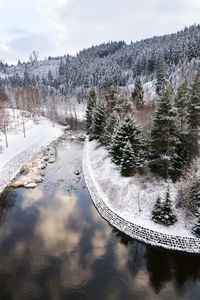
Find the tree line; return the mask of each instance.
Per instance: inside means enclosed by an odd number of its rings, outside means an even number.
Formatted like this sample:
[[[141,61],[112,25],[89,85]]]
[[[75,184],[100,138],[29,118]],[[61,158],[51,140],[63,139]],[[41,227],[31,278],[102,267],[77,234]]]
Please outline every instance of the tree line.
[[[96,140],[107,148],[111,156],[112,162],[119,166],[122,176],[132,176],[137,173],[144,173],[148,167],[154,175],[163,177],[166,181],[171,180],[175,182],[189,170],[194,161],[199,157],[200,127],[200,70],[191,84],[183,82],[175,92],[170,85],[166,83],[157,90],[157,100],[155,104],[155,110],[148,130],[139,126],[138,115],[144,114],[147,115],[147,108],[149,104],[145,103],[143,97],[143,87],[140,78],[136,79],[134,88],[129,97],[125,97],[116,87],[112,87],[106,90],[103,95],[98,96],[96,91],[92,89],[89,96],[86,114],[86,130],[90,140]],[[173,224],[177,219],[172,210],[169,186],[163,203],[158,196],[152,215],[153,221],[167,225]],[[196,215],[200,206],[200,179],[195,177],[191,182],[188,209],[192,212],[192,207],[196,206]],[[184,205],[188,200],[180,199],[179,204]]]

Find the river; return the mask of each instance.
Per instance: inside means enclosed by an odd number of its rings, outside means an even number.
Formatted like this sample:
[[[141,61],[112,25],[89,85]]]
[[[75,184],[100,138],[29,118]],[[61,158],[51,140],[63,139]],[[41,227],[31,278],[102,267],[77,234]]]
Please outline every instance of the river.
[[[56,162],[47,166],[44,181],[34,189],[25,189],[21,188],[7,190],[1,195],[0,206],[0,299],[7,300],[13,299],[22,300],[58,300],[62,299],[73,300],[106,300],[111,299],[115,300],[144,299],[152,300],[159,299],[200,299],[200,260],[199,256],[164,250],[145,245],[129,238],[112,227],[99,215],[92,202],[85,185],[82,173],[78,176],[74,174],[74,170],[81,167],[83,142],[72,140],[64,140],[58,144]]]

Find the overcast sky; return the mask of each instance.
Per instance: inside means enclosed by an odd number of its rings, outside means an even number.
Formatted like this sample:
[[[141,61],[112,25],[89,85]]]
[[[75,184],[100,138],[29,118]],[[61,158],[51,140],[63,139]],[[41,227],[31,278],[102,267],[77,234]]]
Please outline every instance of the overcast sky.
[[[75,54],[80,50],[87,47],[104,42],[118,40],[124,40],[127,42],[139,40],[151,36],[175,32],[183,28],[199,22],[200,16],[200,0],[100,0],[0,0],[0,59],[14,64],[19,59],[23,61],[27,61],[31,52],[37,50],[41,59],[45,57],[67,54]]]

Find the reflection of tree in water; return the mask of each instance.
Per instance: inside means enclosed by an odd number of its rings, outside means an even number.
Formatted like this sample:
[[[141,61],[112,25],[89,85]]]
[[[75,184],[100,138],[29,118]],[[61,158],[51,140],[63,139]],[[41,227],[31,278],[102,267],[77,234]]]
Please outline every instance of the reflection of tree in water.
[[[165,283],[171,280],[173,276],[172,271],[173,273],[172,265],[172,261],[173,259],[171,253],[160,250],[150,246],[147,246],[146,253],[146,267],[149,273],[149,277],[150,283],[154,290],[158,293]]]
[[[124,245],[126,247],[128,247],[128,262],[127,260],[128,265],[127,265],[129,272],[133,275],[131,276],[136,276],[137,272],[145,267],[144,262],[145,248],[146,248],[144,244],[143,244],[114,228],[112,230],[114,234],[117,238],[119,238],[120,243]]]
[[[164,250],[154,247],[147,246],[146,251],[146,266],[149,273],[149,277],[150,283],[154,290],[158,293],[164,285],[168,282],[173,280],[177,289],[177,290],[181,291],[185,283],[189,280],[195,282],[200,278],[200,260],[198,255],[191,255],[178,252]]]
[[[0,271],[0,299],[3,300],[10,300],[14,299],[12,298],[8,284],[8,283],[10,279],[8,275],[4,273],[1,273]]]
[[[121,244],[122,244],[127,247],[130,244],[134,243],[134,240],[129,236],[122,232],[121,232],[117,229],[113,227],[108,223],[109,227],[113,228],[112,229],[112,231],[117,238],[119,238]]]
[[[0,196],[0,226],[4,222],[9,211],[13,206],[15,202],[15,197],[14,192],[7,190],[5,190]],[[13,299],[10,293],[9,286],[8,288],[8,283],[10,279],[8,274],[1,270],[0,273],[0,299],[4,300],[8,300]]]
[[[0,196],[0,225],[4,222],[7,215],[9,211],[13,206],[15,202],[15,193],[11,191],[7,190],[5,190]]]
[[[119,239],[120,243],[124,245],[128,250],[128,254],[127,267],[131,275],[132,275],[134,278],[141,269],[146,269],[148,273],[149,279],[150,284],[157,294],[164,287],[167,282],[172,282],[175,287],[179,293],[184,292],[185,285],[188,281],[192,281],[194,284],[200,280],[200,257],[197,255],[190,255],[190,254],[173,251],[169,251],[155,247],[150,246],[140,243],[114,228],[112,230],[115,236]]]

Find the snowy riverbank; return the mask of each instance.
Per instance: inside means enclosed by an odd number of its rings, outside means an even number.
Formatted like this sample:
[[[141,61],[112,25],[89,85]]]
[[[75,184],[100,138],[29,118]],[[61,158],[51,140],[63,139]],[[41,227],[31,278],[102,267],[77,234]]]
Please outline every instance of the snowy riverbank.
[[[38,118],[36,123],[30,118],[26,118],[24,119],[26,131],[26,137],[24,137],[21,121],[23,120],[19,115],[15,117],[17,126],[18,124],[17,131],[14,123],[12,130],[8,130],[7,136],[8,142],[8,148],[5,147],[4,136],[1,134],[0,145],[2,148],[0,154],[0,193],[4,189],[9,182],[14,178],[19,171],[20,167],[26,162],[31,159],[32,156],[41,150],[41,148],[46,146],[63,134],[63,127],[57,124],[53,127],[51,122],[46,119],[42,117]]]
[[[118,167],[112,163],[107,151],[95,141],[90,142],[86,141],[84,149],[83,160],[83,166],[86,183],[90,192],[94,202],[100,212],[111,224],[132,237],[147,243],[160,246],[165,248],[198,253],[200,252],[200,240],[194,237],[190,231],[191,224],[185,222],[183,212],[177,209],[178,221],[173,225],[168,227],[154,223],[151,219],[151,212],[156,199],[157,195],[165,190],[166,184],[164,181],[157,179],[138,175],[133,177],[121,177]],[[176,195],[176,187],[171,183],[171,193],[174,198]]]

